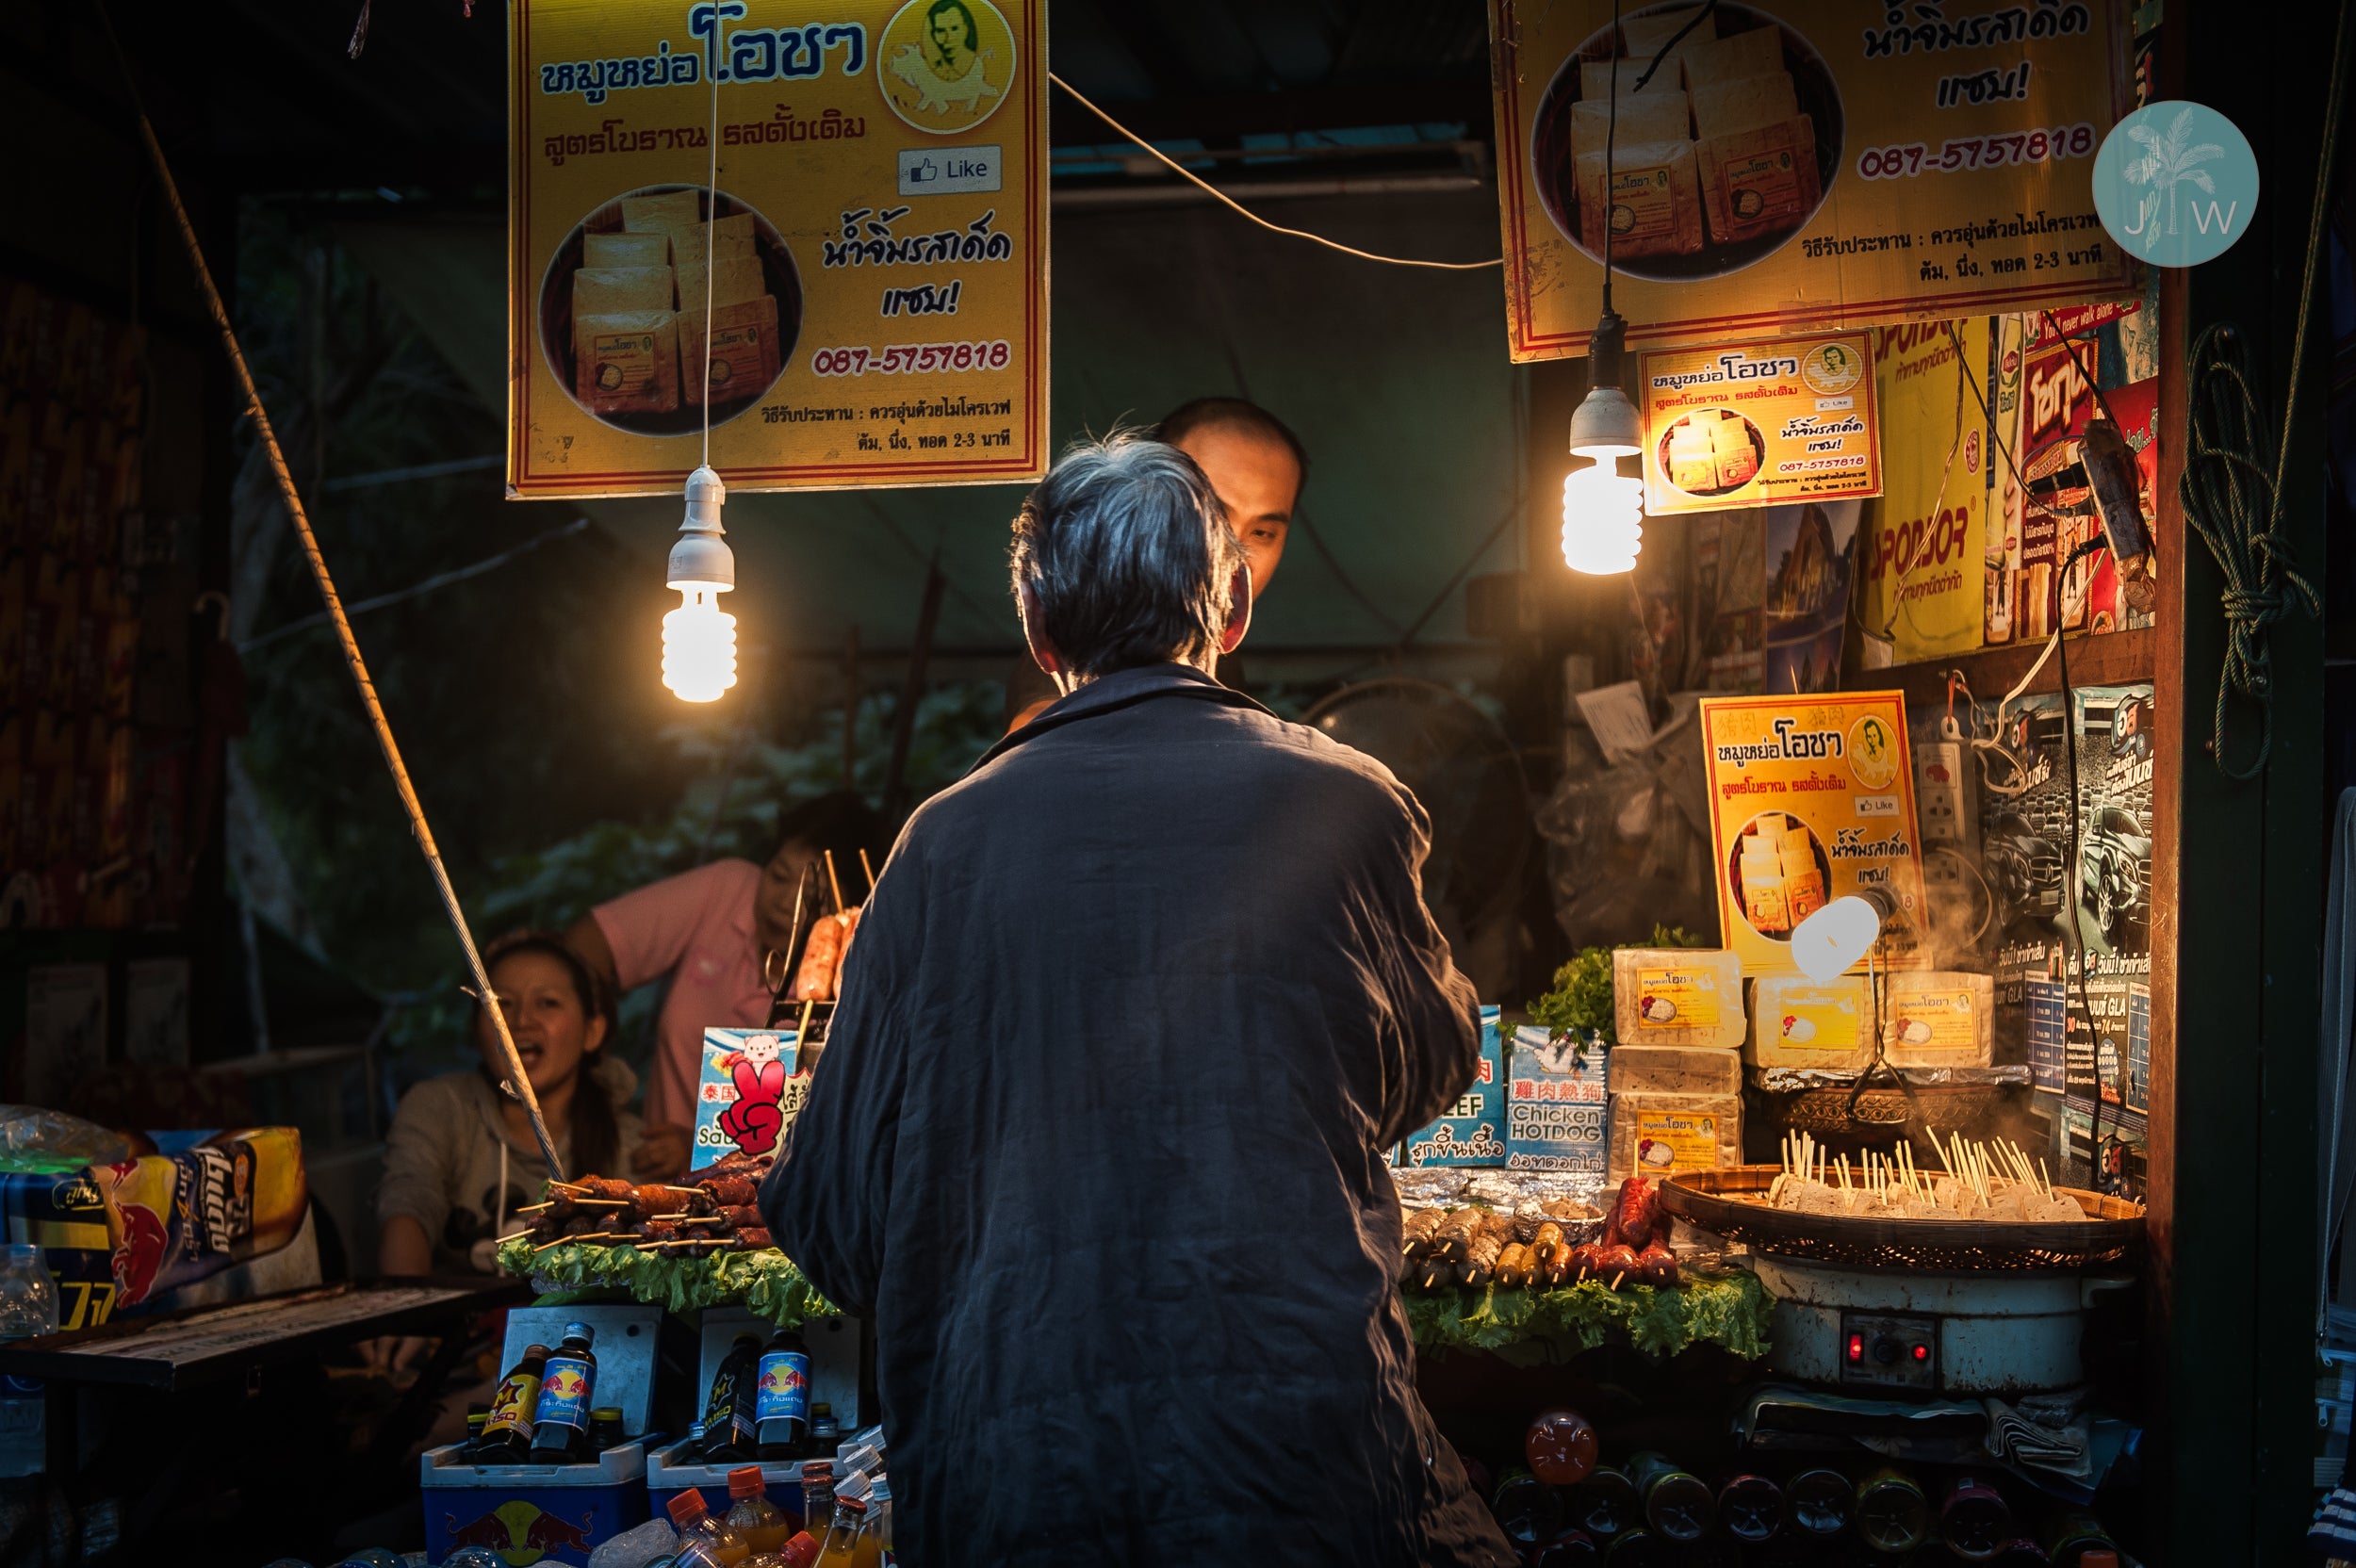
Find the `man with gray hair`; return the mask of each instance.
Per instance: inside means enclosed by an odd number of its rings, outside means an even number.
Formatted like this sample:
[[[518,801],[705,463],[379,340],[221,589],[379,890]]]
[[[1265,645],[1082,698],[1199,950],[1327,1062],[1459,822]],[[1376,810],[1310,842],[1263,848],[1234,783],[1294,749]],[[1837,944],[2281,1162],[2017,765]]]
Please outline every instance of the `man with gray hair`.
[[[1012,587],[1030,647],[1065,694],[912,816],[867,907],[812,1091],[761,1194],[776,1241],[831,1301],[873,1320],[899,1555],[918,1564],[1429,1564],[1508,1568],[1516,1560],[1415,1392],[1414,1350],[1397,1292],[1401,1218],[1384,1152],[1454,1101],[1478,1065],[1478,1009],[1420,896],[1429,822],[1413,796],[1378,762],[1273,715],[1207,673],[1249,623],[1244,557],[1203,471],[1172,447],[1120,435],[1072,449],[1027,499],[1014,526]]]

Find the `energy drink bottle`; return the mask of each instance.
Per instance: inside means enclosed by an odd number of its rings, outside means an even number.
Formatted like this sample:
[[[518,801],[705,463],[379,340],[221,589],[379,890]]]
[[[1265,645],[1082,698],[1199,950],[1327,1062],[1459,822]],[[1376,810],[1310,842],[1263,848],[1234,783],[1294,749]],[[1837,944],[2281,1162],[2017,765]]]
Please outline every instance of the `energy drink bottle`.
[[[567,1324],[560,1347],[547,1356],[535,1414],[533,1436],[528,1459],[533,1464],[568,1464],[581,1462],[592,1454],[589,1430],[597,1372],[593,1329],[585,1323]]]
[[[480,1464],[522,1463],[532,1444],[539,1394],[549,1351],[544,1344],[528,1345],[521,1360],[503,1378],[488,1409],[474,1462]]]
[[[759,1458],[766,1462],[797,1459],[807,1454],[810,1436],[810,1354],[798,1331],[781,1329],[762,1350],[759,1358],[756,1411]]]
[[[704,1413],[704,1462],[716,1465],[752,1460],[756,1446],[754,1389],[761,1352],[758,1336],[748,1333],[739,1335],[714,1374]]]

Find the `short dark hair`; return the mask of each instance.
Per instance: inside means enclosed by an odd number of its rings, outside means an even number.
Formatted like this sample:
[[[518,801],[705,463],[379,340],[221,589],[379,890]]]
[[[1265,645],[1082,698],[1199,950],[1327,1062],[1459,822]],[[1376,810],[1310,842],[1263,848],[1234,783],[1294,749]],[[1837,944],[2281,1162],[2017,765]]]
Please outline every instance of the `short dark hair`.
[[[792,842],[802,842],[820,852],[832,851],[839,864],[845,861],[856,867],[859,852],[865,848],[878,869],[892,845],[883,817],[854,792],[838,789],[785,808],[778,816],[772,854]]]
[[[1205,428],[1235,429],[1279,442],[1288,449],[1296,461],[1299,476],[1296,497],[1305,488],[1310,466],[1307,449],[1296,433],[1275,415],[1248,400],[1231,397],[1202,397],[1186,402],[1166,415],[1154,430],[1154,439],[1175,446],[1187,434]]]
[[[1006,683],[1005,724],[1011,728],[1016,718],[1039,702],[1056,700],[1063,694],[1051,677],[1042,670],[1027,651],[1016,659],[1008,672]]]
[[[1245,558],[1216,494],[1198,465],[1173,447],[1129,433],[1074,444],[1026,498],[1013,525],[1012,573],[1014,590],[1033,594],[1045,635],[1072,673],[1090,678],[1145,664],[1198,659],[1219,645],[1233,604],[1234,580]]]
[[[486,975],[508,956],[532,953],[556,959],[567,972],[586,1018],[603,1020],[608,1029],[600,1048],[584,1055],[572,1105],[569,1151],[576,1174],[624,1173],[618,1169],[621,1139],[617,1117],[606,1086],[595,1080],[590,1069],[614,1042],[617,1021],[614,1001],[599,974],[554,932],[526,928],[506,933],[483,949],[483,970]],[[498,1088],[498,1075],[486,1074]]]

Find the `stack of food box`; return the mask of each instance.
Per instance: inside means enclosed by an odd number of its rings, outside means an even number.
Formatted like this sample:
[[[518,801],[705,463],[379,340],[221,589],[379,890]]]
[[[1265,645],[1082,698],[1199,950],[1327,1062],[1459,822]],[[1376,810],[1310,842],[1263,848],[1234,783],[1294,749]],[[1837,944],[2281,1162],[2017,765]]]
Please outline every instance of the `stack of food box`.
[[[577,397],[592,412],[603,415],[660,413],[757,394],[778,373],[777,301],[768,291],[749,212],[704,220],[699,191],[682,189],[620,199],[620,229],[584,231],[580,267],[572,274],[572,313]]]
[[[1803,1069],[1856,1074],[1874,1060],[1874,989],[1861,973],[1821,983],[1798,975],[1768,974],[1745,982],[1737,955],[1724,949],[1622,948],[1612,953],[1615,1045],[1521,1023],[1506,1040],[1499,1008],[1483,1007],[1481,1063],[1475,1080],[1448,1113],[1401,1142],[1397,1160],[1405,1167],[1488,1167],[1621,1180],[1631,1174],[1663,1175],[1742,1165],[1744,1069]],[[1941,970],[1880,973],[1882,1054],[1898,1068],[1985,1068],[1992,1059],[1993,983],[1987,975]]]
[[[1772,22],[1720,38],[1707,16],[1637,89],[1657,54],[1693,20],[1691,8],[1628,19],[1620,25],[1626,48],[1620,58],[1584,61],[1571,126],[1583,244],[1600,253],[1609,224],[1615,257],[1698,253],[1707,243],[1734,244],[1789,228],[1814,210],[1821,192],[1814,123],[1799,104],[1780,26]],[[1611,167],[1608,196],[1605,165],[1609,137]]]
[[[1703,410],[1683,418],[1671,427],[1666,462],[1671,484],[1692,493],[1733,488],[1748,482],[1759,472],[1759,449],[1752,440],[1749,424],[1738,414],[1724,410]]]

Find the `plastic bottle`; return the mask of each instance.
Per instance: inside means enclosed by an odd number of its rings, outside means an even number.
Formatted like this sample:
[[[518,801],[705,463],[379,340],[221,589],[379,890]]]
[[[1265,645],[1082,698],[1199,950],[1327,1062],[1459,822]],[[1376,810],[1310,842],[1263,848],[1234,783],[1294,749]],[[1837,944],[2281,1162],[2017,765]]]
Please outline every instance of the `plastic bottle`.
[[[597,1375],[597,1359],[593,1350],[594,1330],[585,1323],[567,1324],[561,1346],[547,1358],[534,1415],[533,1438],[527,1460],[533,1464],[570,1464],[591,1457],[589,1429]]]
[[[1821,1468],[1806,1471],[1793,1478],[1785,1488],[1788,1514],[1796,1531],[1819,1541],[1834,1540],[1846,1532],[1854,1511],[1855,1496],[1849,1482],[1839,1471]]]
[[[1634,1456],[1630,1463],[1630,1478],[1637,1491],[1644,1515],[1653,1533],[1668,1541],[1680,1544],[1699,1541],[1710,1533],[1715,1522],[1715,1498],[1707,1485],[1660,1453],[1645,1452]]]
[[[767,1499],[765,1477],[756,1465],[730,1470],[728,1478],[732,1505],[726,1522],[744,1536],[754,1554],[774,1554],[794,1531],[793,1517]]]
[[[834,1515],[833,1465],[830,1460],[812,1460],[801,1466],[801,1481],[803,1503],[803,1527],[823,1545]]]
[[[679,1550],[679,1539],[667,1518],[656,1518],[636,1526],[602,1543],[590,1555],[587,1568],[653,1568],[659,1564],[668,1564]],[[494,1562],[486,1568],[508,1568],[504,1557],[494,1554]]]
[[[758,1367],[757,1422],[759,1458],[770,1462],[796,1459],[806,1456],[810,1433],[810,1352],[796,1331],[780,1329],[760,1354]]]
[[[626,1441],[623,1411],[617,1407],[600,1407],[591,1413],[591,1446],[593,1452],[601,1453],[610,1448],[620,1446]]]
[[[1558,1487],[1577,1486],[1594,1470],[1598,1459],[1598,1437],[1593,1426],[1581,1413],[1566,1409],[1553,1409],[1540,1413],[1526,1430],[1524,1451],[1531,1471],[1544,1482]]]
[[[1564,1520],[1561,1498],[1554,1489],[1526,1468],[1515,1467],[1507,1471],[1491,1500],[1492,1512],[1508,1541],[1525,1557],[1537,1545],[1553,1538],[1562,1529]]]
[[[1740,1473],[1729,1478],[1718,1493],[1717,1513],[1727,1534],[1747,1544],[1760,1544],[1772,1539],[1782,1526],[1785,1511],[1783,1491],[1771,1479],[1754,1473]]]
[[[1628,1529],[1636,1523],[1640,1512],[1635,1490],[1627,1473],[1615,1468],[1598,1466],[1574,1490],[1570,1501],[1571,1522],[1594,1537],[1608,1540]]]
[[[1530,1560],[1532,1568],[1595,1568],[1604,1561],[1602,1550],[1592,1538],[1582,1531],[1571,1528],[1541,1547]]]
[[[1968,1563],[1992,1562],[2016,1535],[2011,1511],[2000,1494],[1984,1478],[1966,1473],[1956,1476],[1950,1483],[1939,1511],[1939,1536],[1949,1553]]]
[[[2106,1568],[2116,1568],[2116,1544],[2098,1521],[2088,1515],[2063,1513],[2050,1520],[2043,1534],[2048,1556],[2056,1568],[2094,1568],[2100,1553],[2111,1554],[2112,1561]]]
[[[714,1374],[704,1413],[704,1462],[714,1465],[739,1462],[752,1459],[756,1452],[754,1390],[761,1359],[761,1343],[756,1334],[739,1334]]]
[[[806,1529],[791,1537],[780,1548],[777,1556],[783,1568],[813,1568],[821,1552],[821,1542]]]
[[[887,1476],[879,1475],[875,1478],[870,1496],[871,1507],[861,1533],[859,1555],[855,1558],[854,1568],[894,1568],[896,1558],[893,1543],[892,1495]],[[872,1547],[874,1556],[867,1555]]]
[[[58,1292],[36,1245],[10,1244],[0,1260],[0,1340],[28,1338],[56,1332],[59,1327]],[[41,1380],[12,1375],[0,1380],[0,1477],[16,1478],[42,1474],[46,1469],[46,1386]]]
[[[856,1560],[856,1549],[864,1521],[866,1505],[861,1498],[848,1496],[837,1496],[833,1517],[814,1568],[851,1568]]]
[[[1922,1545],[1929,1536],[1930,1511],[1928,1500],[1912,1478],[1893,1467],[1884,1467],[1868,1476],[1857,1487],[1856,1518],[1858,1534],[1875,1550],[1889,1555],[1909,1552]]]
[[[1643,1527],[1625,1530],[1612,1540],[1604,1560],[1609,1568],[1671,1568],[1673,1548]]]
[[[676,1568],[702,1568],[706,1561],[719,1568],[735,1568],[751,1555],[751,1546],[740,1532],[723,1519],[712,1515],[700,1491],[691,1487],[675,1495],[667,1506],[668,1513],[682,1541]]]
[[[486,1546],[468,1546],[462,1548],[444,1560],[439,1568],[508,1568],[505,1557]]]

